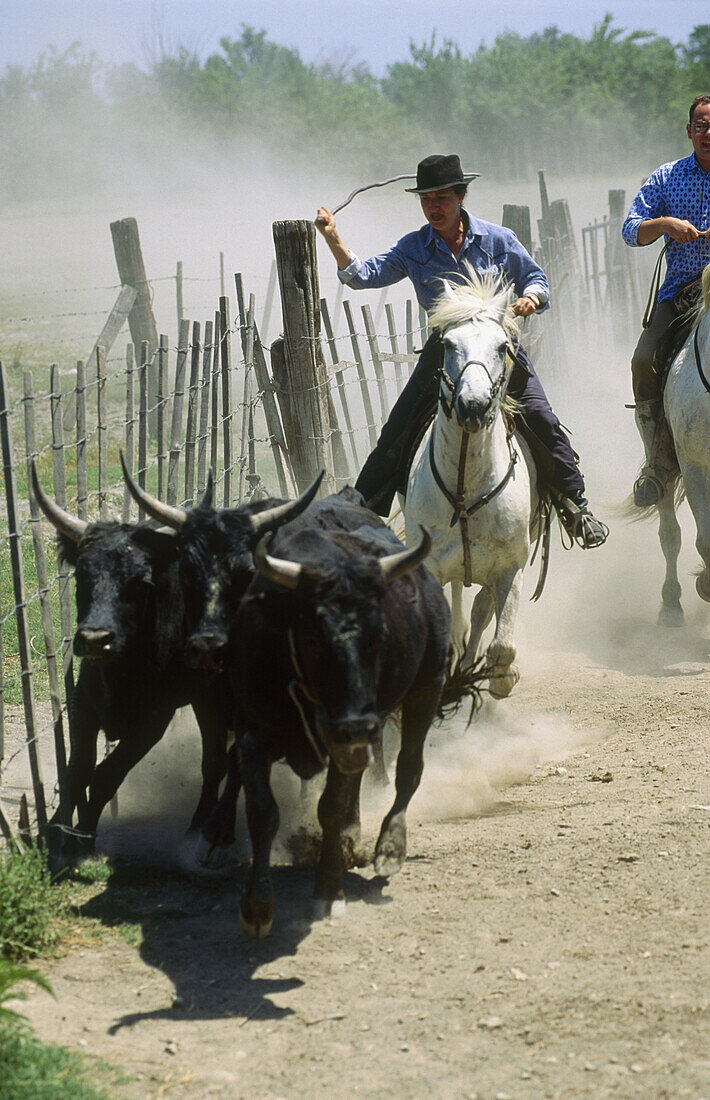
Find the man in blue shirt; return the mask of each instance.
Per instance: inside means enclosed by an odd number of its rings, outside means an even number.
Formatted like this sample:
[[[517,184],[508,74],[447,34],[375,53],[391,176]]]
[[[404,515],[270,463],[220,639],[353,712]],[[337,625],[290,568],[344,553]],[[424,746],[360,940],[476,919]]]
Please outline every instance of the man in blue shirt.
[[[710,95],[699,95],[690,106],[687,133],[694,152],[685,158],[664,164],[654,171],[635,197],[622,228],[623,239],[629,246],[645,246],[665,236],[666,277],[659,290],[651,317],[640,338],[632,359],[632,376],[636,421],[646,454],[646,463],[634,486],[634,502],[639,507],[651,507],[661,499],[667,482],[676,470],[675,454],[663,413],[661,382],[658,369],[662,369],[663,349],[672,341],[673,346],[683,342],[692,326],[692,318],[687,312],[704,267],[710,262]]]
[[[409,277],[419,302],[427,311],[441,295],[444,279],[465,278],[465,263],[471,264],[478,273],[494,272],[515,289],[514,312],[523,317],[549,308],[549,286],[544,273],[511,230],[473,217],[462,207],[468,184],[476,174],[464,174],[457,155],[432,155],[418,164],[416,186],[406,190],[418,195],[427,224],[402,238],[389,251],[362,261],[341,242],[333,215],[324,207],[319,208],[316,223],[337,263],[339,280],[356,289],[385,287]],[[584,483],[568,438],[550,406],[543,389],[524,350],[518,346],[507,392],[520,403],[525,424],[532,436],[536,458],[551,489],[561,517],[573,539],[585,549],[601,545],[607,537],[608,529],[593,516],[586,500]],[[428,339],[410,379],[397,401],[373,451],[359,475],[356,487],[375,511],[388,516],[395,491],[403,489],[407,463],[426,423],[437,407],[438,371],[444,352],[437,332]]]

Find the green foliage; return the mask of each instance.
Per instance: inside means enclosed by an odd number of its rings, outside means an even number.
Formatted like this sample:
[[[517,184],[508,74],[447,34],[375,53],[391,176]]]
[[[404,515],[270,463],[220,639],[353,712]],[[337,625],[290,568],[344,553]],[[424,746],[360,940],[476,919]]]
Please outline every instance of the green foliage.
[[[0,858],[0,957],[10,960],[20,960],[35,956],[50,947],[58,936],[52,921],[55,913],[58,887],[52,886],[44,852],[37,846],[24,851],[9,849]]]
[[[27,1000],[27,994],[25,990],[17,990],[17,984],[23,982],[32,982],[53,996],[53,992],[49,983],[40,971],[21,966],[0,957],[0,1026],[8,1024],[20,1024],[24,1018],[18,1011],[6,1007],[6,1002],[10,1000]]]
[[[3,156],[0,198],[29,198],[57,178],[86,190],[115,171],[117,148],[124,164],[170,174],[176,148],[183,151],[185,164],[198,166],[208,150],[253,160],[260,153],[283,153],[295,171],[329,168],[387,173],[436,148],[457,149],[469,164],[500,176],[525,174],[538,167],[542,148],[548,170],[585,173],[612,165],[640,171],[687,150],[682,122],[693,96],[710,88],[710,24],[697,25],[683,44],[641,29],[623,29],[607,14],[585,39],[551,26],[527,37],[507,31],[466,56],[453,40],[410,43],[409,56],[391,65],[383,79],[377,81],[363,64],[306,63],[296,50],[268,40],[265,31],[243,25],[239,37],[222,37],[219,49],[203,59],[184,47],[157,49],[143,70],[134,64],[105,68],[76,44],[63,53],[51,50],[26,71],[14,65],[0,75],[0,146]]]
[[[0,1026],[0,1070],[2,1083],[1,1088],[3,1100],[108,1100],[108,1094],[90,1081],[90,1075],[87,1066],[79,1056],[61,1048],[43,1044],[25,1030]]]

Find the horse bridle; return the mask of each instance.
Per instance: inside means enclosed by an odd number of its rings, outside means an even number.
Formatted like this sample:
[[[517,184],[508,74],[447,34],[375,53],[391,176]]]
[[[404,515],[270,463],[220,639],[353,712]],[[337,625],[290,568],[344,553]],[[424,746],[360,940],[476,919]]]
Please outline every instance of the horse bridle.
[[[509,464],[505,474],[497,485],[467,507],[464,495],[465,471],[469,432],[462,432],[457,481],[457,490],[455,495],[447,488],[435,463],[434,448],[434,431],[430,432],[428,454],[433,477],[438,487],[453,509],[450,528],[458,522],[461,530],[464,564],[464,584],[467,588],[472,582],[470,548],[468,536],[468,519],[497,496],[504,489],[513,474],[519,456],[512,443],[514,428],[511,423],[506,434],[509,452]],[[487,427],[492,424],[496,414],[495,399],[508,379],[513,362],[517,359],[514,348],[508,341],[506,348],[506,358],[510,358],[511,366],[503,369],[497,379],[493,380],[486,364],[479,360],[470,360],[466,362],[456,383],[450,378],[442,363],[438,370],[439,382],[439,402],[447,419],[451,420],[458,384],[469,365],[481,365],[490,379],[491,387],[490,402],[493,407],[483,423]],[[451,395],[448,405],[442,391],[442,385],[448,389]]]
[[[505,366],[498,377],[493,379],[486,363],[478,359],[470,359],[465,362],[457,380],[453,380],[445,370],[443,360],[437,371],[437,375],[439,384],[438,401],[447,419],[451,419],[453,415],[453,408],[459,386],[465,372],[470,366],[481,366],[490,380],[490,404],[493,405],[499,393],[507,382],[513,363],[516,359],[515,351],[510,342],[507,341],[505,351],[506,360],[510,359],[510,367]],[[484,422],[484,426],[488,427],[492,424],[497,411],[493,407]],[[441,387],[449,391],[450,397],[448,404]]]

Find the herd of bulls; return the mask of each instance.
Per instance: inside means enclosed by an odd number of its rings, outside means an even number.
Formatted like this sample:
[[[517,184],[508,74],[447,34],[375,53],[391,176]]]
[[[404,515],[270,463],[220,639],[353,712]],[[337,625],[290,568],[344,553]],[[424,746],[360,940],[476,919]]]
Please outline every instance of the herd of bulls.
[[[358,837],[360,783],[388,716],[401,712],[401,745],[397,761],[394,803],[383,821],[375,851],[375,871],[387,877],[400,869],[406,855],[406,809],[422,777],[424,739],[437,712],[447,665],[451,614],[441,588],[423,564],[431,542],[423,529],[419,545],[408,550],[351,488],[316,501],[320,478],[298,501],[262,500],[223,510],[213,508],[211,481],[200,504],[187,510],[163,504],[140,489],[123,469],[130,491],[151,519],[137,524],[80,521],[45,495],[33,466],[33,488],[40,507],[57,530],[61,557],[75,568],[77,624],[73,650],[82,662],[70,708],[71,749],[64,795],[46,833],[54,871],[92,850],[100,814],[129,771],[160,740],[177,708],[191,704],[202,734],[202,791],[192,822],[205,863],[216,866],[233,840],[238,792],[244,789],[253,860],[240,908],[241,925],[249,935],[264,937],[272,925],[274,902],[268,863],[279,814],[270,786],[271,764],[284,759],[302,779],[328,768],[317,812],[323,835],[315,886],[316,905],[327,914],[343,909],[343,842]],[[100,729],[115,746],[97,766],[97,740]]]

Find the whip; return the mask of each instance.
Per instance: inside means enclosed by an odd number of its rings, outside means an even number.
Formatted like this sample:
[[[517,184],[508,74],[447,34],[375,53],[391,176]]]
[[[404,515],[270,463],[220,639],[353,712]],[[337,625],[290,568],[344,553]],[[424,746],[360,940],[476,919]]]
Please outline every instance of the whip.
[[[334,215],[348,205],[356,195],[367,190],[381,187],[396,181],[416,179],[416,176],[411,174],[402,174],[382,181],[371,183],[353,190],[349,196],[344,201],[333,207],[331,213]]]

